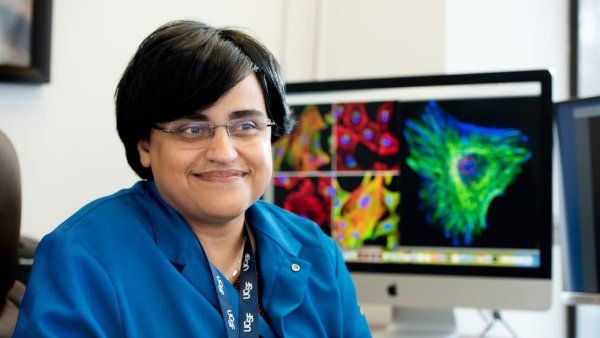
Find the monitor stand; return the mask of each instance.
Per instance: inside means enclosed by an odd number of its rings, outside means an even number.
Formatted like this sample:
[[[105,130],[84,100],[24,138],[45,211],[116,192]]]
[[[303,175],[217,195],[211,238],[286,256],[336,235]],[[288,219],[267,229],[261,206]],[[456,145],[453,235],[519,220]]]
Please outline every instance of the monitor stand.
[[[456,324],[453,309],[422,309],[410,308],[392,307],[392,320],[387,330],[379,334],[375,334],[373,338],[389,338],[393,337],[410,338],[453,338],[458,337],[456,329]]]

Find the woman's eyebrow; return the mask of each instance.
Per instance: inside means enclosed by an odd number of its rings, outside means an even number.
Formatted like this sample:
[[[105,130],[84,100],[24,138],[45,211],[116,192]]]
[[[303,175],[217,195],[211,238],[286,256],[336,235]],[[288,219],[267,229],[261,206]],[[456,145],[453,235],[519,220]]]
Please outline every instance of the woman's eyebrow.
[[[263,112],[258,110],[252,109],[243,109],[245,110],[240,110],[234,111],[229,114],[229,118],[231,119],[235,119],[239,118],[250,117],[265,116],[267,115]]]
[[[234,119],[250,117],[265,116],[267,115],[260,110],[250,109],[243,109],[234,111],[229,114],[229,119]],[[195,112],[191,114],[184,117],[186,119],[194,121],[211,121],[203,112]]]
[[[195,121],[208,121],[209,119],[206,115],[201,112],[195,112],[191,114],[184,117],[186,119],[192,120]]]

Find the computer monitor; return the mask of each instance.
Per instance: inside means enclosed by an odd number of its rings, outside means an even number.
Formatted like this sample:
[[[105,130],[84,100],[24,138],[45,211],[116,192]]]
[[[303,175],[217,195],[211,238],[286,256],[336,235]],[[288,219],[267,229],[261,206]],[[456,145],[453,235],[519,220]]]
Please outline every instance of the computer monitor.
[[[563,300],[569,304],[600,304],[600,97],[569,101],[557,103],[555,108],[559,140],[563,179],[564,204],[565,208],[565,223],[562,227],[564,285]]]
[[[543,310],[549,308],[551,300],[551,167],[552,131],[551,74],[542,70],[513,72],[298,83],[287,85],[288,101],[298,116],[298,123],[293,134],[275,143],[273,188],[267,198],[293,212],[313,220],[339,244],[352,275],[360,302],[392,304],[395,318],[407,312],[398,309],[470,307]]]

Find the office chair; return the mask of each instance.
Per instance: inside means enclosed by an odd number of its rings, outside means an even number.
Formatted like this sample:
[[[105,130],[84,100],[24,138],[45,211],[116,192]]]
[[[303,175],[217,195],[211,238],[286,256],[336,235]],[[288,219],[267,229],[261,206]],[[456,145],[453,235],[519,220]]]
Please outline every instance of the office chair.
[[[18,257],[21,211],[21,195],[20,172],[17,156],[14,147],[6,135],[0,130],[0,338],[11,336],[15,326],[21,298],[25,287],[20,283],[15,281]]]

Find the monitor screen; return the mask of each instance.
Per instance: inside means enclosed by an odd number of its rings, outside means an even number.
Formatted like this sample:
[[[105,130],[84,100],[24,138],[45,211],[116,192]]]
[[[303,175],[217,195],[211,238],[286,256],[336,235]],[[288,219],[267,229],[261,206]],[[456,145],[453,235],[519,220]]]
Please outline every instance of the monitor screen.
[[[557,124],[559,135],[563,182],[566,222],[563,226],[563,243],[564,252],[563,256],[565,276],[564,291],[565,300],[570,303],[593,303],[600,304],[600,97],[582,100],[562,102],[556,105]]]
[[[497,73],[288,84],[288,100],[299,120],[292,134],[277,141],[273,147],[274,167],[272,201],[286,209],[316,222],[340,247],[351,272],[386,275],[493,276],[524,278],[550,278],[551,204],[551,129],[550,74],[545,71]]]

